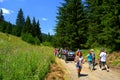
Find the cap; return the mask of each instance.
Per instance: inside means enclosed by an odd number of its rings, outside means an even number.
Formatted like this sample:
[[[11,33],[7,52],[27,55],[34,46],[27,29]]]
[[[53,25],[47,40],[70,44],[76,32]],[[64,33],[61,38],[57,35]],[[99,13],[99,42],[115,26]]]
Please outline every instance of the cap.
[[[94,49],[90,49],[90,51],[94,51]]]

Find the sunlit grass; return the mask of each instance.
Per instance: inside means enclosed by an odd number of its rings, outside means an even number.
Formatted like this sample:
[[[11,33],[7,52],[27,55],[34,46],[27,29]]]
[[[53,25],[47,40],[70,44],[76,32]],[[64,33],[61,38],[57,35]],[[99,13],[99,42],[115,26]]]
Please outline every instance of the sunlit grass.
[[[49,70],[49,68],[50,64],[54,62],[55,60],[54,56],[53,55],[53,48],[42,46],[35,46],[22,41],[20,38],[5,34],[1,33],[0,34],[0,80],[30,80],[43,80],[45,76]]]

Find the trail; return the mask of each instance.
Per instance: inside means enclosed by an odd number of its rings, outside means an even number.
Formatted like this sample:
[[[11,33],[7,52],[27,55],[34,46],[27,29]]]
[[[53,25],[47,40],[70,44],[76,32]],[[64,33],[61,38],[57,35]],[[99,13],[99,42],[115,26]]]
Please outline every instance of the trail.
[[[68,61],[66,64],[64,60],[60,59],[62,65],[66,68],[66,72],[65,72],[68,78],[66,79],[69,80],[120,80],[120,73],[115,71],[112,69],[108,70],[110,71],[108,72],[105,70],[100,71],[98,65],[95,67],[96,69],[97,70],[91,71],[88,69],[88,65],[87,62],[83,64],[83,67],[81,73],[81,75],[78,79],[77,72],[75,65],[73,61]]]

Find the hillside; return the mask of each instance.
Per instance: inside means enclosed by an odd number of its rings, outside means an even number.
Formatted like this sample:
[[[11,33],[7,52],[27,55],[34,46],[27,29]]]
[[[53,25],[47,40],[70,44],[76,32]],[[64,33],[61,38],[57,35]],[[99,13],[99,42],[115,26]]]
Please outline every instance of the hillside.
[[[53,48],[48,47],[44,46],[37,46],[29,44],[21,40],[22,39],[11,35],[0,33],[0,72],[1,70],[0,76],[0,80],[5,79],[3,80],[15,79],[19,80],[23,79],[30,80],[40,80],[40,79],[44,80],[45,77],[48,72],[49,72],[50,64],[54,62],[55,60],[55,59],[52,53],[53,53]],[[58,78],[62,80],[64,80],[63,78],[65,71],[66,73],[66,68],[63,67],[65,65],[62,65],[64,62],[60,63],[62,61],[60,61],[57,65],[55,64],[51,65],[51,72],[47,75],[49,79],[45,79],[48,80],[55,78],[57,79]],[[120,66],[120,52],[115,52],[111,54],[108,54],[108,64],[110,67],[114,67],[114,70],[115,68],[117,72]],[[97,59],[99,54],[99,49],[94,49],[97,56]],[[88,50],[83,50],[84,56],[87,54]],[[57,64],[58,62],[59,60],[57,60]],[[63,68],[59,67],[60,66],[63,66],[61,67]]]
[[[113,52],[113,53],[108,55],[108,64],[112,67],[116,68],[120,70],[120,52]]]
[[[50,64],[55,62],[55,59],[52,53],[53,53],[53,49],[52,47],[42,46],[38,46],[29,44],[23,41],[19,38],[11,35],[5,34],[0,32],[0,72],[1,70],[0,75],[0,80],[14,80],[12,79],[17,80],[43,80],[48,72],[49,72]]]

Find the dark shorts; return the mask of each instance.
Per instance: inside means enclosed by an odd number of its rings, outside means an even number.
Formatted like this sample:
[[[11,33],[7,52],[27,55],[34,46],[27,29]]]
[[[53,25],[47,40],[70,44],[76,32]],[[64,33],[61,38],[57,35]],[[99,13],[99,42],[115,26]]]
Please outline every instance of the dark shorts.
[[[82,68],[83,67],[78,64],[76,64],[76,68],[79,69],[80,69]]]
[[[102,66],[105,66],[106,64],[106,62],[104,62],[100,61],[100,65]]]

